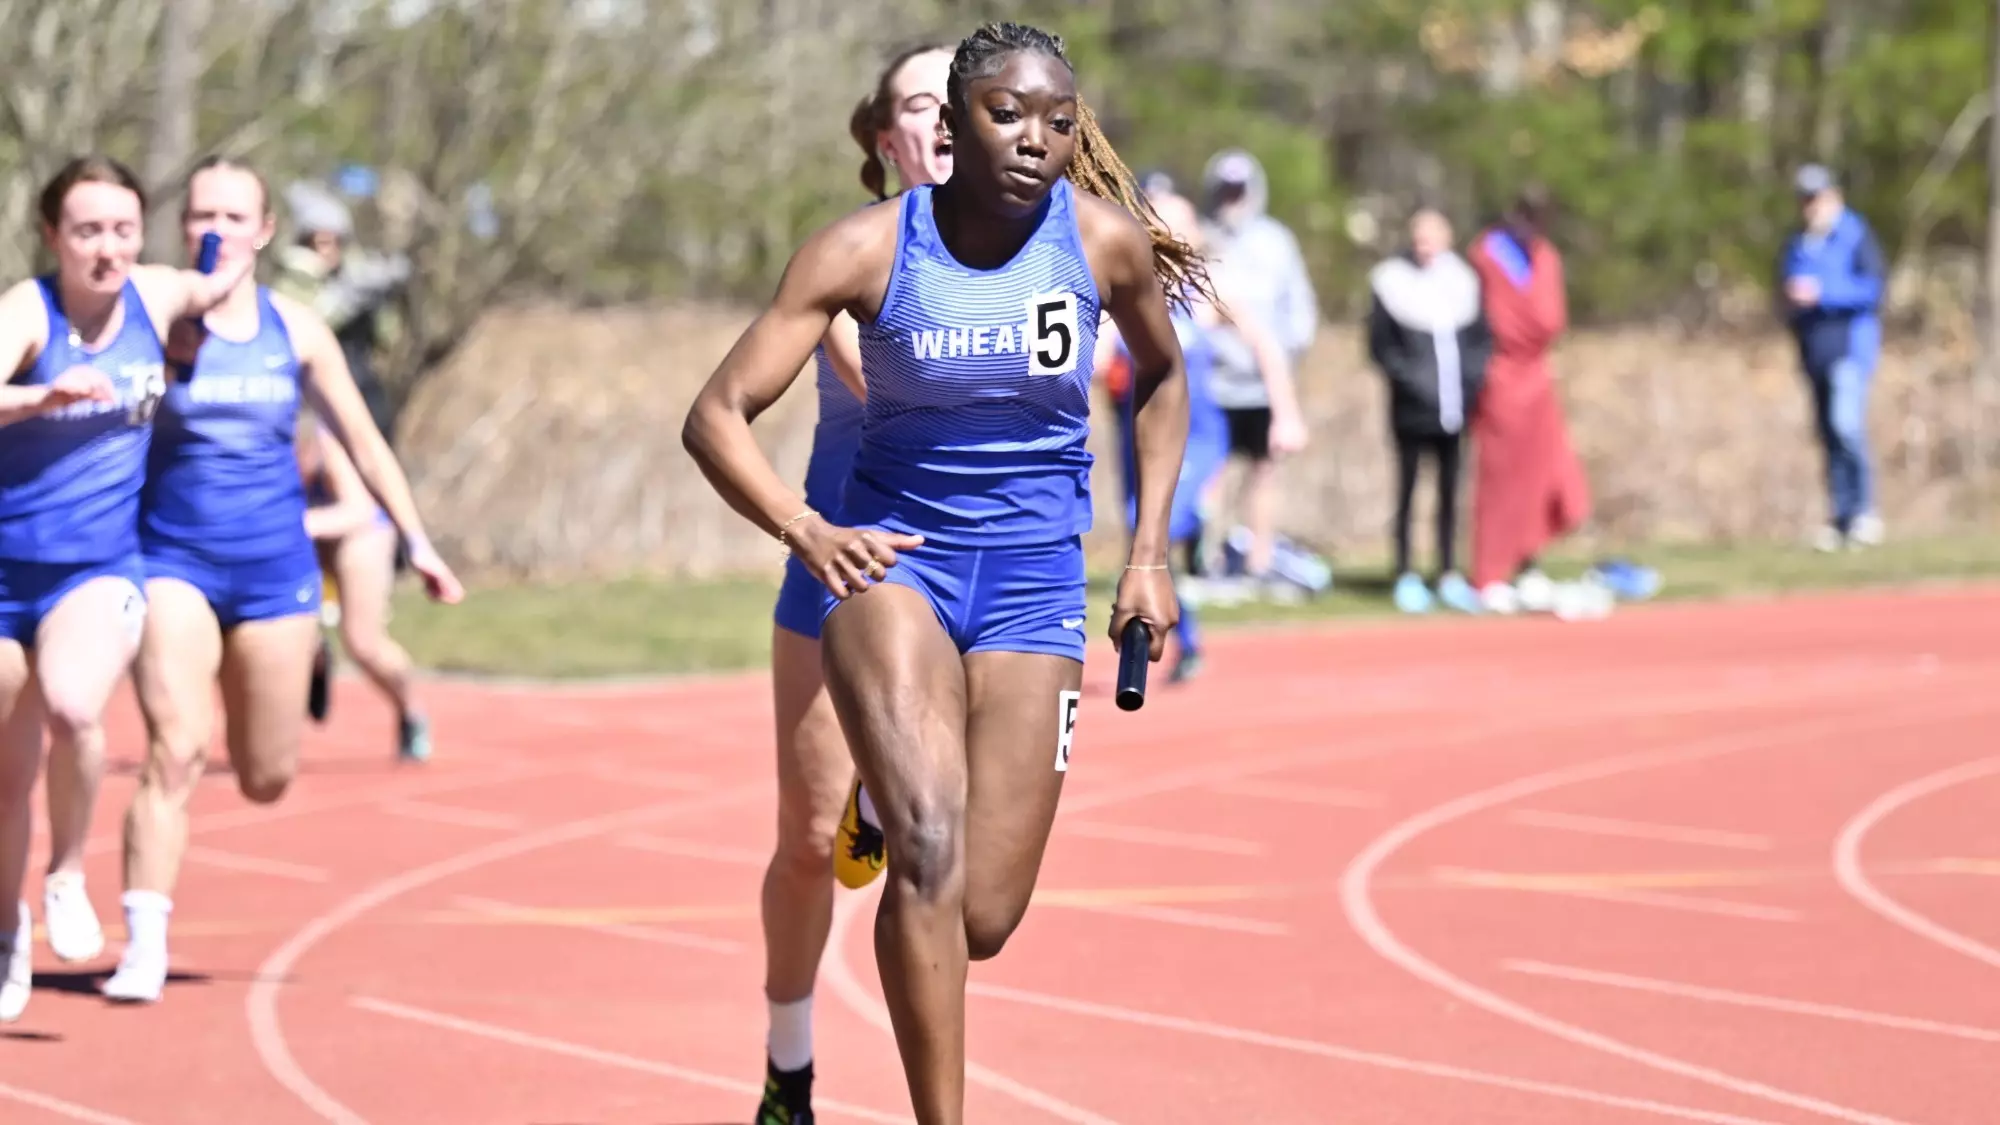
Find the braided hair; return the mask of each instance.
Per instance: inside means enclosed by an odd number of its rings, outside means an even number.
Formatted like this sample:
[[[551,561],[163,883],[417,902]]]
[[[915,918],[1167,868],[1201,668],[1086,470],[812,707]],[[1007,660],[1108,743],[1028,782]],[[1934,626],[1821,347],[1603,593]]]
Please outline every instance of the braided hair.
[[[1154,271],[1171,302],[1184,305],[1198,295],[1214,303],[1215,295],[1201,254],[1169,231],[1147,200],[1146,193],[1103,134],[1094,114],[1078,95],[1076,151],[1065,174],[1075,186],[1124,209],[1144,226],[1151,240]],[[965,91],[970,82],[999,74],[1010,56],[1029,51],[1058,60],[1074,72],[1061,38],[1030,26],[1005,21],[985,24],[958,44],[947,80],[948,103],[961,121],[969,118]]]

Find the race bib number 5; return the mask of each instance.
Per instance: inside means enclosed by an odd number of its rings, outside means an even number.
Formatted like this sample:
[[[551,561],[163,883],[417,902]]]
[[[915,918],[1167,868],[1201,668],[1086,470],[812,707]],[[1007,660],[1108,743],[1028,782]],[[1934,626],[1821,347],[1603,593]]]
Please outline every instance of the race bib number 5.
[[[1081,692],[1065,690],[1059,693],[1059,737],[1054,769],[1058,772],[1067,772],[1072,742],[1080,705]]]
[[[1036,376],[1058,376],[1070,373],[1076,366],[1080,344],[1077,297],[1071,292],[1037,294],[1029,299],[1027,308],[1028,372]]]

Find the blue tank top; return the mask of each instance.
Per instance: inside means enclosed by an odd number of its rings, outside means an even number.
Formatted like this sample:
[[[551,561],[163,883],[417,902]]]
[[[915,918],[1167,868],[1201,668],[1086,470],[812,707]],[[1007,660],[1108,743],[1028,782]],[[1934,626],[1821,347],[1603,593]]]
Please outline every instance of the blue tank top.
[[[232,341],[210,332],[197,354],[192,377],[172,384],[158,413],[141,511],[141,535],[147,542],[174,545],[221,563],[262,561],[312,549],[303,522],[305,495],[294,442],[300,398],[300,365],[287,330],[266,289],[258,289],[259,329],[248,341]]]
[[[0,559],[58,564],[107,562],[136,552],[139,501],[152,429],[146,417],[164,378],[164,348],[135,285],[128,279],[123,290],[123,320],[113,340],[95,353],[73,344],[54,277],[38,278],[48,318],[48,339],[33,365],[15,383],[44,386],[72,367],[90,366],[109,378],[118,395],[114,403],[84,402],[0,428]]]
[[[1216,352],[1208,331],[1192,318],[1175,309],[1170,316],[1182,353],[1189,408],[1189,424],[1184,457],[1185,462],[1204,461],[1227,454],[1229,441],[1227,417],[1214,397],[1211,382]],[[1125,426],[1120,441],[1128,496],[1136,485],[1136,448],[1132,439],[1135,423],[1135,401],[1130,388],[1116,400]],[[1130,352],[1121,338],[1118,352],[1129,362]]]
[[[1229,441],[1227,417],[1213,394],[1212,376],[1216,361],[1216,350],[1209,331],[1190,318],[1177,312],[1172,318],[1182,351],[1189,404],[1189,428],[1187,446],[1190,453],[1197,451],[1227,450]]]
[[[1076,223],[1074,189],[1059,179],[1042,207],[1034,232],[1010,262],[993,270],[972,269],[956,261],[938,234],[932,212],[933,186],[918,186],[903,193],[896,255],[879,317],[859,330],[868,385],[863,428],[842,511],[845,522],[920,534],[939,542],[983,547],[1051,543],[1082,534],[1091,526],[1089,401],[1100,304]]]
[[[809,506],[829,517],[840,510],[843,487],[852,466],[863,422],[863,405],[837,374],[823,344],[815,351],[818,415],[805,480],[805,499]]]

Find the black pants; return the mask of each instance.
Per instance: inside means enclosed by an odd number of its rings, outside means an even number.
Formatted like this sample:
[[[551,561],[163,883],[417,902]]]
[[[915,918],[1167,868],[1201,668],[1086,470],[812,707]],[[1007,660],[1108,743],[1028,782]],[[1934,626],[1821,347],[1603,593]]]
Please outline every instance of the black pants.
[[[1426,453],[1435,461],[1437,475],[1436,538],[1440,575],[1455,570],[1455,541],[1457,496],[1460,473],[1461,438],[1458,434],[1418,435],[1395,434],[1398,464],[1397,501],[1395,521],[1395,573],[1399,575],[1410,572],[1412,503],[1421,460]]]

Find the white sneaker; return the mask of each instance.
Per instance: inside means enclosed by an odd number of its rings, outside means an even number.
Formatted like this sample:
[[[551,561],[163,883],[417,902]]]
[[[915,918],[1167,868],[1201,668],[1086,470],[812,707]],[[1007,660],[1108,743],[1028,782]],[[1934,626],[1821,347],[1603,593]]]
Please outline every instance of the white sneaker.
[[[60,961],[73,963],[91,960],[102,953],[105,945],[104,934],[80,873],[60,872],[47,877],[44,894],[45,922],[49,947]]]
[[[1536,613],[1553,611],[1556,598],[1556,585],[1547,575],[1538,570],[1530,570],[1520,575],[1514,585],[1520,609],[1525,612]]]
[[[1863,546],[1877,546],[1883,542],[1885,535],[1885,528],[1882,520],[1878,515],[1871,513],[1856,517],[1851,524],[1849,536],[1853,543]]]
[[[128,940],[116,971],[102,986],[102,993],[110,1000],[137,1003],[154,1003],[161,999],[169,968],[167,929],[170,906],[163,897],[145,892],[129,892],[125,895]],[[145,904],[135,906],[135,898]]]
[[[1811,542],[1813,549],[1821,553],[1836,553],[1842,550],[1847,543],[1837,528],[1829,524],[1819,527],[1812,533]]]
[[[1514,586],[1503,582],[1494,582],[1481,589],[1479,593],[1480,601],[1486,612],[1502,616],[1516,614],[1520,609],[1520,601]]]
[[[32,962],[32,919],[29,904],[23,900],[19,905],[19,925],[10,942],[0,942],[0,955],[5,961],[5,977],[0,979],[0,1023],[16,1022],[24,1012],[31,994],[33,973]]]

